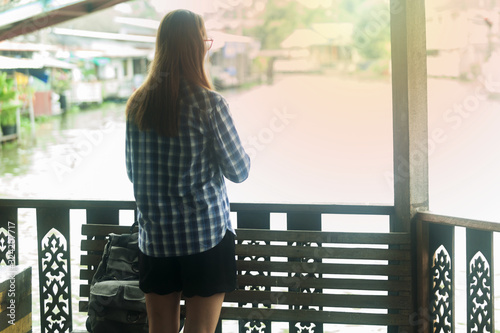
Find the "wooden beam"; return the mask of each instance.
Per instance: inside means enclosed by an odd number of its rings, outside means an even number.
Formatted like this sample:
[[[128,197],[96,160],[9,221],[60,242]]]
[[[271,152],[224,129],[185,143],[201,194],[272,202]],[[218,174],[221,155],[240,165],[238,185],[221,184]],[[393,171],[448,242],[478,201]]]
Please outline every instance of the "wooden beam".
[[[107,1],[99,0],[87,0],[79,3],[51,10],[39,15],[5,26],[0,27],[0,41],[9,39],[26,34],[51,26],[79,17],[108,8],[120,3],[126,2],[128,0],[111,0]]]
[[[66,11],[62,11],[57,15],[65,17],[70,17],[74,18],[86,15],[89,12],[78,10],[64,10]]]
[[[391,37],[392,59],[393,113],[394,171],[395,218],[390,231],[410,232],[410,221],[418,209],[428,210],[428,139],[427,116],[427,81],[425,0],[391,0]]]

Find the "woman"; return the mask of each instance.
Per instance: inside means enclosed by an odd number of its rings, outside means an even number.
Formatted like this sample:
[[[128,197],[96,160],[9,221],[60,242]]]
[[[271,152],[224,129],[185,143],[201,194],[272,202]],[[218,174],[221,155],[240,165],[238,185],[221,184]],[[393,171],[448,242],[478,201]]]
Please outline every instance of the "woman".
[[[157,35],[155,56],[146,81],[131,97],[127,105],[126,158],[128,176],[133,184],[138,211],[140,259],[140,288],[145,292],[150,332],[178,332],[179,326],[181,293],[185,298],[186,310],[185,333],[214,332],[216,327],[225,293],[236,289],[236,269],[234,251],[234,232],[229,217],[229,205],[223,176],[234,182],[243,182],[248,176],[250,162],[236,131],[225,99],[213,90],[204,70],[204,60],[212,41],[207,38],[203,18],[187,10],[177,10],[167,14],[161,23]]]

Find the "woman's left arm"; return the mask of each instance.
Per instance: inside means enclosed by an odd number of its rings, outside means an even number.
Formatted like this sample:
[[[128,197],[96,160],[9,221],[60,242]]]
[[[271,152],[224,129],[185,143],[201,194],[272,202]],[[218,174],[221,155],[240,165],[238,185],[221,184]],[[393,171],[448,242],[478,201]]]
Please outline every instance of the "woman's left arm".
[[[128,177],[131,182],[133,182],[132,159],[133,157],[132,154],[132,148],[131,135],[130,130],[131,132],[131,124],[130,126],[128,119],[126,122],[126,135],[125,150],[126,168]]]

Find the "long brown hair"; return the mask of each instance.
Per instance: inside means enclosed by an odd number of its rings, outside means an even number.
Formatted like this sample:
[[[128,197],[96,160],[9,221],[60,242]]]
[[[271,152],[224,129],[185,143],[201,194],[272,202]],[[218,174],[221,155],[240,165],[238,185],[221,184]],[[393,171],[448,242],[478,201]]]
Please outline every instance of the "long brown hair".
[[[211,90],[212,86],[206,74],[204,66],[204,60],[206,52],[204,39],[206,35],[203,18],[199,15],[187,10],[175,10],[167,14],[163,19],[158,29],[155,55],[150,67],[148,76],[143,84],[136,90],[127,102],[127,120],[135,122],[140,130],[155,130],[158,134],[170,137],[177,136],[179,129],[179,115],[178,100],[180,79],[182,78],[198,86]]]

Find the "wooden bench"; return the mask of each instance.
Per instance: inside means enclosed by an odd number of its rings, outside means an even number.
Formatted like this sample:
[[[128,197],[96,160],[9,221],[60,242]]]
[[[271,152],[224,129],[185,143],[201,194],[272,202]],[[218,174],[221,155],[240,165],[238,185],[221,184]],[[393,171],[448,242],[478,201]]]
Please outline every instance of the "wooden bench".
[[[0,266],[0,333],[24,333],[32,331],[32,270],[31,266],[6,265],[8,266]]]
[[[412,311],[411,282],[410,237],[408,233],[356,233],[238,229],[236,247],[239,289],[227,294],[220,319],[240,320],[240,328],[250,325],[267,325],[272,321],[289,322],[292,328],[298,322],[303,326],[324,323],[394,326],[410,330],[409,316]],[[104,237],[110,232],[119,233],[128,233],[130,227],[86,224],[81,230],[87,239],[82,241],[82,250],[88,252],[81,257],[82,270],[80,276],[84,282],[80,289],[80,311],[86,312],[91,279],[98,264],[106,241]]]

